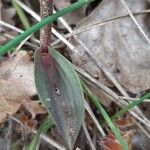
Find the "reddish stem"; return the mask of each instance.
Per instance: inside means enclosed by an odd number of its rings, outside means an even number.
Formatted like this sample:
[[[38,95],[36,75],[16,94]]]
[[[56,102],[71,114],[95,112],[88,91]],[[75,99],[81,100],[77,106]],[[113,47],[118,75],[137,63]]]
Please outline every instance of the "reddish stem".
[[[40,52],[43,53],[48,53],[48,47],[50,46],[51,40],[51,25],[48,25],[44,27],[40,30]],[[43,19],[47,17],[52,14],[52,8],[53,0],[40,0],[40,8],[41,18]]]

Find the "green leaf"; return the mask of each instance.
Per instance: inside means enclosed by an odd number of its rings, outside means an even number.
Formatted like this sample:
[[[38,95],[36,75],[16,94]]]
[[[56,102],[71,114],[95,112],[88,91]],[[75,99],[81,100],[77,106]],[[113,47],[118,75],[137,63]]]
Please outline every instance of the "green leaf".
[[[84,120],[84,97],[82,87],[79,78],[73,68],[69,61],[56,51],[50,48],[49,53],[40,53],[38,50],[35,54],[35,81],[38,94],[48,111],[50,115],[53,119],[64,140],[69,148],[71,149],[76,140],[77,137],[82,124]]]

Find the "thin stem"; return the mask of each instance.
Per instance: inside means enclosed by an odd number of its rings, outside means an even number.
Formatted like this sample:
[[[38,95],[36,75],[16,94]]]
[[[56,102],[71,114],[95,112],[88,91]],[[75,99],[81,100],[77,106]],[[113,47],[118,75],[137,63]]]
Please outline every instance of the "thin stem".
[[[41,52],[45,52],[48,53],[48,46],[50,46],[51,40],[51,25],[49,24],[45,26],[40,30],[40,50]],[[53,0],[40,0],[40,9],[41,19],[42,19],[46,18],[52,14],[52,6]]]
[[[2,1],[0,0],[0,21],[2,18]]]
[[[0,20],[2,20],[2,1],[0,0]],[[0,23],[0,33],[4,31],[2,25]]]
[[[0,49],[0,56],[1,56],[6,53],[11,49],[21,42],[23,40],[28,36],[34,33],[46,25],[51,23],[58,19],[60,17],[66,14],[76,10],[80,8],[80,7],[93,1],[95,0],[81,0],[65,8],[50,16],[44,19],[40,22],[36,24],[30,28],[28,29],[23,33],[19,35],[14,39],[9,42],[4,46],[1,48]]]

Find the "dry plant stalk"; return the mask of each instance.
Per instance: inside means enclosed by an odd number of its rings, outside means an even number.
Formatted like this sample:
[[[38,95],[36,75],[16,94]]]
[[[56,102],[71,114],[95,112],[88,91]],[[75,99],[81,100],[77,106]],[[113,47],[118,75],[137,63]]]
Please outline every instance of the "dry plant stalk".
[[[40,44],[41,46],[40,50],[43,54],[44,51],[44,53],[48,53],[48,46],[50,46],[51,40],[51,25],[48,25],[44,27],[40,30]],[[52,6],[53,0],[40,0],[40,11],[41,15],[40,13],[42,19],[43,19],[47,17],[52,14]]]

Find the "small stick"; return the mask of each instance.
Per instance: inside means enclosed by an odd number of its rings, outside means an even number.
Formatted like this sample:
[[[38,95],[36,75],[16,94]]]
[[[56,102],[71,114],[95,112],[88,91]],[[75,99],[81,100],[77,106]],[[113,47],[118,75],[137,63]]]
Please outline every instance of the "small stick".
[[[7,141],[6,146],[6,150],[10,150],[12,142],[12,129],[13,123],[11,118],[10,117],[9,122],[8,128],[6,136]]]
[[[41,53],[48,53],[48,46],[50,46],[51,40],[51,25],[47,25],[41,29],[40,32],[40,49]],[[46,18],[52,14],[52,6],[53,0],[40,0],[40,9],[41,17],[42,19]]]
[[[149,38],[145,33],[139,24],[131,11],[127,5],[124,0],[121,0],[121,1],[128,13],[132,20],[135,24],[139,30],[145,38],[148,43],[150,44],[150,39]]]
[[[82,126],[85,133],[87,139],[89,143],[91,150],[96,150],[95,145],[94,145],[89,133],[85,124],[84,122]]]
[[[2,1],[0,0],[0,20],[2,20]]]
[[[2,20],[2,1],[0,0],[0,20]],[[0,26],[0,33],[4,31],[3,30],[1,23]]]

